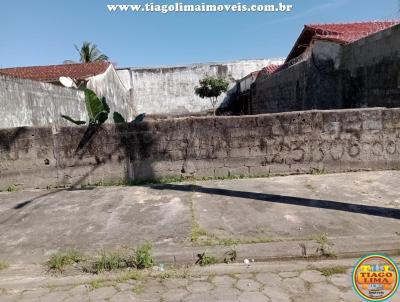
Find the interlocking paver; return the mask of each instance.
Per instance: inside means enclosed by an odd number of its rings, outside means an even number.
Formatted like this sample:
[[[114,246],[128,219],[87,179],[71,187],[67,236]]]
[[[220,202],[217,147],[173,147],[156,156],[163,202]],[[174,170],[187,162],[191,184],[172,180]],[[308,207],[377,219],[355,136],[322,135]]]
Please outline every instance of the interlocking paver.
[[[162,279],[155,276],[149,276],[133,284],[126,282],[121,283],[108,281],[99,284],[100,288],[93,289],[88,285],[79,285],[73,286],[68,283],[64,287],[60,281],[56,282],[59,286],[48,288],[44,285],[36,288],[30,287],[30,291],[24,291],[20,288],[0,290],[0,301],[11,302],[73,302],[77,301],[90,302],[99,302],[103,301],[112,302],[203,302],[263,302],[267,301],[276,302],[340,302],[363,302],[352,289],[351,274],[352,270],[348,270],[345,274],[335,274],[328,277],[323,276],[317,269],[306,269],[311,265],[305,262],[297,267],[293,265],[293,271],[288,271],[288,264],[282,266],[282,271],[277,270],[274,264],[265,264],[258,270],[253,269],[249,274],[249,268],[232,265],[236,272],[232,272],[232,267],[220,266],[216,273],[211,269],[206,268],[202,274],[195,273],[196,277],[188,275],[184,278],[171,277],[167,279]],[[343,266],[342,260],[338,260],[333,264],[330,259],[329,265],[335,266],[339,264]],[[400,296],[392,297],[391,302],[400,302]],[[356,263],[356,259],[347,261],[346,265]],[[314,262],[312,266],[318,268],[318,262]],[[325,261],[320,267],[326,267]]]
[[[135,298],[133,293],[125,291],[124,292],[120,292],[113,296],[109,301],[112,302],[131,302],[140,301]]]
[[[340,300],[340,295],[342,294],[342,290],[341,290],[334,286],[333,285],[320,282],[321,283],[314,283],[311,288],[308,294],[312,297],[318,298],[318,297],[322,300],[328,302],[336,302]]]
[[[241,279],[237,281],[236,287],[240,290],[249,292],[254,291],[258,291],[261,287],[262,285],[258,282],[252,279]]]
[[[306,287],[304,282],[305,281],[300,278],[291,278],[287,279],[284,279],[282,283],[284,288],[289,292],[294,295],[298,295],[306,292]]]
[[[187,289],[192,293],[198,293],[210,291],[213,287],[213,286],[210,282],[204,281],[195,281],[187,286]]]
[[[113,287],[109,286],[109,287],[98,288],[93,290],[94,291],[89,292],[89,296],[90,300],[95,301],[105,299],[109,299],[117,293],[117,290]]]
[[[260,292],[244,292],[239,296],[239,300],[237,301],[244,302],[268,302],[271,300]]]
[[[212,279],[212,283],[217,287],[223,288],[227,288],[234,287],[232,286],[236,283],[236,279],[230,276],[216,276]]]
[[[264,287],[263,291],[262,292],[272,300],[270,301],[277,302],[290,302],[291,300],[290,296],[283,288],[277,287]]]
[[[306,271],[305,271],[300,274],[300,278],[301,278],[305,281],[313,283],[326,281],[326,277],[322,275],[322,273],[318,271],[312,270],[308,270]]]
[[[356,294],[354,290],[350,289],[352,290],[348,290],[342,293],[340,296],[341,299],[347,302],[364,302],[364,300]]]
[[[232,288],[218,287],[209,293],[219,301],[227,301],[225,302],[232,301],[237,301],[238,298],[241,293],[238,289]]]
[[[343,274],[337,274],[339,275],[334,275],[329,277],[328,280],[330,282],[334,285],[336,286],[343,287],[351,287],[352,285],[352,283],[351,276]]]
[[[215,302],[217,301],[215,297],[214,297],[208,293],[195,293],[190,295],[182,301],[187,302],[198,302],[200,301]]]
[[[162,298],[167,302],[179,301],[189,295],[189,293],[186,289],[180,288],[176,288],[174,289],[170,289],[162,295]]]
[[[169,280],[165,280],[163,283],[166,288],[175,289],[181,287],[186,287],[188,284],[189,280],[187,279],[167,279]]]
[[[290,272],[290,271],[288,272],[280,272],[279,275],[281,278],[293,278],[299,276],[299,272],[295,271]]]
[[[270,286],[277,286],[275,287],[281,286],[282,280],[279,276],[279,275],[272,273],[260,273],[256,275],[256,278],[257,280],[265,285]]]

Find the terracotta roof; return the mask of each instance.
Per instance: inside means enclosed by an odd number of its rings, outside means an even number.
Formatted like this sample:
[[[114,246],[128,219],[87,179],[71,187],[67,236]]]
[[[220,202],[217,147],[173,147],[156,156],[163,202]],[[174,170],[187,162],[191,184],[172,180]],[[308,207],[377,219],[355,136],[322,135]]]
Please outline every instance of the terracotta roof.
[[[319,39],[337,42],[343,44],[348,44],[356,41],[378,32],[400,24],[400,20],[393,21],[374,21],[366,22],[344,23],[320,24],[312,24],[306,25],[286,60],[287,62],[301,55],[310,44],[313,39]]]
[[[282,65],[271,64],[258,71],[255,71],[248,74],[248,75],[241,79],[242,80],[246,79],[250,77],[259,77],[257,76],[261,74],[265,74],[269,75],[272,74],[278,70]]]
[[[265,67],[264,67],[262,71],[263,71],[268,74],[272,74],[279,70],[282,65],[273,64]]]
[[[91,62],[93,63],[77,64],[70,64],[58,65],[42,66],[24,67],[8,68],[0,69],[0,74],[39,81],[48,82],[54,82],[58,81],[61,76],[68,77],[78,80],[83,80],[93,76],[101,74],[105,72],[111,64],[110,62]]]
[[[336,24],[315,24],[307,25],[305,26],[311,30],[314,30],[319,38],[328,40],[332,40],[344,43],[351,43],[358,40],[380,31],[387,29],[396,25],[400,24],[399,19],[398,21],[368,22]]]

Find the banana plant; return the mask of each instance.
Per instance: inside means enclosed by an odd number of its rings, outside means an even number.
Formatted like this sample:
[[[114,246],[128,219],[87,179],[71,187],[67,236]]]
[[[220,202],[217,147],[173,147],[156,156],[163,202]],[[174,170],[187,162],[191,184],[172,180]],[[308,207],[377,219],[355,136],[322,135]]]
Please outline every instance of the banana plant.
[[[110,113],[110,109],[106,101],[105,97],[99,98],[93,91],[89,89],[85,89],[85,103],[89,118],[89,123],[92,124],[103,124],[108,118],[108,114]]]
[[[118,124],[119,123],[126,123],[126,121],[124,117],[119,113],[118,112],[114,112],[113,115],[113,117],[114,123]]]
[[[114,123],[127,123],[125,118],[119,113],[114,111],[113,116]],[[147,114],[143,113],[135,117],[135,119],[130,123],[138,123],[143,121],[146,115]]]
[[[89,124],[103,124],[108,118],[109,112],[110,114],[110,109],[106,101],[105,97],[99,98],[96,93],[89,89],[85,89],[85,104],[89,119]],[[61,115],[61,117],[77,125],[81,125],[86,124],[86,122],[77,120],[65,115]]]

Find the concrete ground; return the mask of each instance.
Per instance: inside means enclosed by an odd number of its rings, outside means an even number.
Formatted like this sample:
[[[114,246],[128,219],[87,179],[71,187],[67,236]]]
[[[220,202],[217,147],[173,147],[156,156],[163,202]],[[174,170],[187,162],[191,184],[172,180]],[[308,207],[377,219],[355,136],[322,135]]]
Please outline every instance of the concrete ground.
[[[7,192],[0,192],[0,260],[11,263],[41,263],[56,251],[74,248],[81,251],[93,252],[105,249],[115,249],[119,247],[134,246],[146,241],[152,242],[156,250],[171,249],[178,250],[195,245],[211,245],[239,243],[248,244],[257,243],[305,241],[324,237],[357,247],[354,243],[360,238],[366,242],[382,241],[389,242],[400,238],[400,171],[383,171],[322,175],[307,175],[252,179],[212,181],[131,187],[104,187],[72,190]]]
[[[218,265],[202,268],[196,267],[160,273],[152,273],[133,280],[124,278],[117,274],[94,276],[90,278],[86,276],[41,276],[39,268],[30,266],[14,266],[0,274],[0,301],[5,302],[73,302],[77,301],[144,302],[175,302],[179,301],[192,302],[236,301],[243,302],[314,302],[354,302],[363,301],[352,288],[351,273],[357,259],[340,260],[276,262],[272,263],[253,263],[249,266],[244,264]],[[394,302],[400,302],[400,294],[396,293],[389,301]]]

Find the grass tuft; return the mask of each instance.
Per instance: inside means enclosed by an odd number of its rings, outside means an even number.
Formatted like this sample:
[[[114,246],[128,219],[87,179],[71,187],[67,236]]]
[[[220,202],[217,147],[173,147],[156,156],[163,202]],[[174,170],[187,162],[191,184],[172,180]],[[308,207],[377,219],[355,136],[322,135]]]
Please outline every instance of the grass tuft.
[[[320,271],[322,274],[323,275],[327,277],[337,274],[345,274],[347,271],[347,267],[341,266],[331,266],[333,267],[317,268],[316,270]]]
[[[116,269],[126,268],[127,266],[125,259],[121,253],[117,252],[113,252],[109,253],[103,252],[101,255],[85,264],[83,267],[83,271],[86,272],[97,274],[105,271],[118,270]]]
[[[10,185],[7,189],[7,192],[16,192],[20,191],[20,188],[14,185]]]
[[[3,270],[7,269],[9,266],[9,264],[3,261],[0,261],[0,271]]]
[[[149,268],[153,266],[154,260],[152,254],[152,246],[147,243],[140,246],[135,250],[130,249],[108,253],[104,252],[99,255],[99,256],[88,261],[83,266],[83,271],[91,273],[96,274],[106,271],[111,271],[128,268],[145,269]]]
[[[152,256],[152,248],[151,244],[147,243],[138,247],[135,252],[135,260],[136,268],[139,269],[146,269],[152,267],[154,263],[154,260]]]
[[[125,272],[121,274],[121,275],[117,277],[116,281],[119,283],[121,283],[125,282],[129,280],[134,280],[138,281],[143,279],[143,274],[139,271],[135,270],[132,270]]]
[[[60,272],[63,272],[66,266],[71,265],[75,263],[78,263],[84,260],[84,258],[82,254],[74,250],[70,250],[66,252],[59,252],[55,254],[54,253],[46,263],[47,266],[49,270]]]

